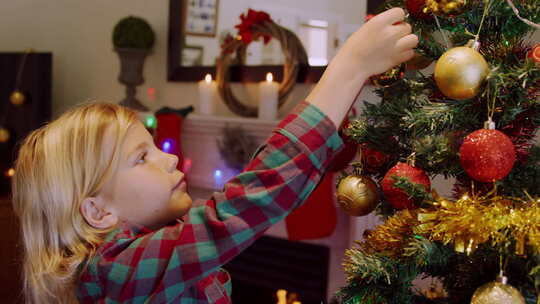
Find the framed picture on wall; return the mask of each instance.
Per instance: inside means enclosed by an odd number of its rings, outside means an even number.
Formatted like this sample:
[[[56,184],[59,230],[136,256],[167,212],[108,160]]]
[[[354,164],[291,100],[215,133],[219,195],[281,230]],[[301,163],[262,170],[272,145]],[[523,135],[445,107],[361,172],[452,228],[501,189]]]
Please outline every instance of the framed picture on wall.
[[[203,64],[203,60],[204,50],[202,46],[193,46],[188,45],[184,46],[183,51],[181,57],[181,64],[184,66],[202,66]]]
[[[186,35],[214,37],[216,35],[218,16],[219,0],[184,0],[185,9],[185,19],[184,30]]]

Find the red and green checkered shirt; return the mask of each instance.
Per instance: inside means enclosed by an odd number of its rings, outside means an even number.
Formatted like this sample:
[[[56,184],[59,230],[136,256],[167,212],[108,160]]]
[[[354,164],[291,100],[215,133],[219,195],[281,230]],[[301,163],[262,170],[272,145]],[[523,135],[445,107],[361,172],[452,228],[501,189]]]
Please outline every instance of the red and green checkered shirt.
[[[303,203],[321,179],[329,163],[342,146],[342,142],[333,123],[316,107],[303,101],[278,126],[243,172],[226,183],[222,192],[217,192],[208,201],[197,201],[183,220],[175,224],[153,231],[147,229],[119,228],[109,233],[95,255],[81,274],[75,290],[80,303],[231,303],[230,296],[231,292],[229,275],[221,267],[254,242],[270,226],[286,217],[289,213]]]

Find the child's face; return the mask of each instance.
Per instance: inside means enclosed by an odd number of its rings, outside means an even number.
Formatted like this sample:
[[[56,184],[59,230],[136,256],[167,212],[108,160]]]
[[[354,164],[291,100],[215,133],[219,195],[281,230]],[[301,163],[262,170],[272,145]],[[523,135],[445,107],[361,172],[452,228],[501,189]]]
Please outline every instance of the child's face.
[[[191,207],[192,201],[186,190],[186,184],[184,180],[184,174],[176,169],[178,158],[174,155],[163,152],[154,145],[153,138],[140,122],[136,122],[128,131],[120,153],[121,157],[117,171],[105,184],[103,188],[103,196],[108,209],[121,221],[138,224],[150,228],[158,228],[186,214]]]

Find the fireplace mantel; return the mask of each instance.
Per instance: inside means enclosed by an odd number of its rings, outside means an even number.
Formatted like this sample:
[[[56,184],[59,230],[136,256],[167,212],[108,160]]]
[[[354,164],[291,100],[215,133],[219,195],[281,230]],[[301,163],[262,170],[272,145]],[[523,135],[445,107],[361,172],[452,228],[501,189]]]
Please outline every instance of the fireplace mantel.
[[[232,127],[239,126],[243,128],[246,133],[254,138],[257,144],[263,143],[277,125],[279,121],[268,121],[251,118],[227,117],[193,115],[189,115],[184,122],[181,141],[185,159],[191,160],[191,168],[187,173],[188,181],[192,187],[213,190],[221,189],[225,181],[238,173],[228,167],[222,159],[219,152],[217,141],[223,139],[223,131],[226,126]],[[216,175],[217,170],[221,171],[221,175]]]
[[[244,126],[249,133],[255,136],[263,138],[269,135],[273,128],[278,125],[278,120],[274,121],[255,119],[257,118],[228,117],[214,116],[210,116],[194,114],[189,114],[184,123],[184,132],[188,135],[204,134],[221,135],[223,128],[227,125],[239,125]]]

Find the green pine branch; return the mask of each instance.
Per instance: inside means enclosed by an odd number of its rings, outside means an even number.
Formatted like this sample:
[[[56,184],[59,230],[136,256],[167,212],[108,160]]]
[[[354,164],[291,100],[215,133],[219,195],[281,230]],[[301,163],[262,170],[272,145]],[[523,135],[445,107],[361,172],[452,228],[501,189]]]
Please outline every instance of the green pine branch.
[[[384,259],[371,255],[370,255],[359,249],[355,248],[346,250],[346,258],[343,265],[347,271],[348,279],[350,281],[359,279],[368,284],[379,282],[385,282],[386,284],[390,284],[393,270],[392,270],[395,266],[393,261],[389,259]]]
[[[500,193],[506,195],[514,197],[520,197],[527,198],[525,191],[530,195],[534,197],[540,197],[540,147],[534,145],[529,151],[528,161],[524,164],[516,164],[516,166],[505,179],[497,182],[498,188]]]
[[[396,176],[392,176],[395,182],[394,187],[401,189],[408,194],[409,198],[410,199],[416,202],[420,202],[419,206],[427,202],[433,201],[432,193],[426,190],[424,185],[419,184],[411,182],[408,178],[404,177]]]

